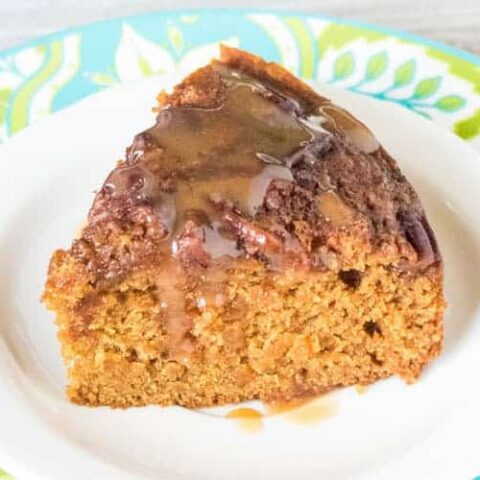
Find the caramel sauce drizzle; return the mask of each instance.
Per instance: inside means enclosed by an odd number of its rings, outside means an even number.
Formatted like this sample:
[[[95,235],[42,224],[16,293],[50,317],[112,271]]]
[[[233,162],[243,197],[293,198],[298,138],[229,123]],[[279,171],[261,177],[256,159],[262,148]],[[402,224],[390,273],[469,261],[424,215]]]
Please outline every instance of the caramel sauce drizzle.
[[[166,106],[159,111],[156,124],[138,136],[125,164],[112,172],[103,187],[115,197],[123,195],[127,192],[134,194],[134,199],[147,201],[168,230],[167,242],[171,253],[176,256],[176,236],[183,231],[187,222],[191,221],[203,230],[202,246],[212,258],[238,254],[234,240],[221,228],[215,203],[219,201],[230,203],[248,217],[253,217],[263,202],[267,189],[273,180],[294,181],[288,159],[292,154],[320,136],[335,134],[346,137],[361,150],[370,152],[378,148],[378,142],[366,127],[347,112],[326,100],[319,107],[319,116],[306,116],[295,99],[270,89],[251,78],[230,69],[216,65],[226,83],[226,90],[222,103],[214,108],[180,107]]]

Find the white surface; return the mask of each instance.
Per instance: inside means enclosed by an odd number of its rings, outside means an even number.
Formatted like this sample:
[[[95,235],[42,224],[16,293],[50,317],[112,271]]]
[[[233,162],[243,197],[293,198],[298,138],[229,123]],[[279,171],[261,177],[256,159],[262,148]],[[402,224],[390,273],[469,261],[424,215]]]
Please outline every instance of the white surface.
[[[475,0],[305,0],[217,0],[84,0],[0,0],[0,49],[15,45],[25,40],[71,26],[88,23],[109,18],[168,9],[206,7],[232,7],[285,9],[327,14],[374,23],[419,34],[431,38],[480,54],[480,2]]]
[[[129,138],[153,121],[146,105],[152,104],[160,82],[159,78],[102,92],[38,123],[14,137],[0,149],[0,178],[7,180],[0,191],[0,284],[0,465],[22,479],[62,480],[109,479],[179,480],[314,479],[343,480],[347,478],[369,480],[417,478],[435,480],[472,477],[480,472],[477,448],[480,428],[478,366],[480,362],[480,335],[478,281],[480,266],[480,223],[478,216],[480,173],[479,155],[447,131],[401,108],[322,87],[321,91],[351,110],[372,127],[419,191],[439,240],[446,264],[446,292],[449,304],[444,355],[431,366],[418,384],[407,387],[396,378],[376,384],[360,397],[351,388],[335,394],[340,413],[316,426],[295,426],[278,417],[266,419],[264,428],[257,434],[246,434],[211,410],[211,415],[179,408],[140,408],[127,411],[83,408],[68,404],[63,395],[64,378],[52,318],[39,303],[49,255],[57,246],[67,246],[92,201],[91,193],[122,153]]]

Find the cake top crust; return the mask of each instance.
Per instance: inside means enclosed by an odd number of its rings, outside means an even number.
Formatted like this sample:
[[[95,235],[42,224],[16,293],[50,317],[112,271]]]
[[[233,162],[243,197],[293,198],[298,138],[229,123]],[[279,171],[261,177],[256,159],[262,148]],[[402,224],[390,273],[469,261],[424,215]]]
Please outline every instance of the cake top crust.
[[[195,72],[176,87],[171,95],[161,94],[158,115],[154,126],[136,136],[124,160],[110,174],[96,197],[89,214],[88,224],[72,247],[76,255],[86,261],[92,273],[92,279],[116,277],[154,258],[177,263],[185,269],[206,268],[218,258],[255,257],[274,270],[289,268],[330,268],[325,255],[318,255],[331,232],[358,227],[366,229],[370,241],[378,246],[391,237],[403,239],[414,251],[401,268],[424,269],[441,260],[436,243],[417,196],[394,162],[366,126],[281,68],[238,50],[222,47],[221,59]]]

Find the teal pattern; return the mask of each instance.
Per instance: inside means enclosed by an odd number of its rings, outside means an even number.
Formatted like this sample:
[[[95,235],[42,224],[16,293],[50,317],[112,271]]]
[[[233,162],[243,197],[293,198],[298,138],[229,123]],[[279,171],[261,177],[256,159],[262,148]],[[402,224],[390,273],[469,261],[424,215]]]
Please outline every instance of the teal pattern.
[[[180,69],[186,72],[214,55],[219,41],[235,45],[282,64],[303,78],[324,82],[384,101],[395,103],[442,124],[465,139],[480,145],[480,59],[473,55],[420,38],[358,23],[325,17],[293,14],[277,14],[264,11],[203,10],[173,13],[161,13],[111,20],[69,30],[38,39],[29,44],[0,54],[0,142],[41,118],[71,105],[81,99],[116,84]]]
[[[178,70],[185,73],[209,61],[216,53],[220,42],[247,50],[283,65],[294,73],[306,79],[330,84],[383,101],[392,102],[443,125],[464,139],[480,147],[480,57],[427,39],[366,24],[323,16],[240,10],[195,10],[153,14],[110,20],[68,30],[37,39],[27,44],[0,53],[0,143],[33,123],[82,99],[112,86]],[[12,479],[0,469],[0,479]]]

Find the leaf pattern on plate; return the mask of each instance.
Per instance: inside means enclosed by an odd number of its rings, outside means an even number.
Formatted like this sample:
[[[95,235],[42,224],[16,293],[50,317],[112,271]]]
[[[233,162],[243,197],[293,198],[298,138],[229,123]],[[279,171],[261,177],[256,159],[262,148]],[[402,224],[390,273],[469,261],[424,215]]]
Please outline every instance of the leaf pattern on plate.
[[[435,103],[435,107],[440,110],[447,112],[454,112],[461,108],[465,105],[465,98],[461,97],[457,95],[449,95],[439,98]]]
[[[346,78],[351,75],[355,68],[355,64],[353,56],[351,52],[346,52],[338,57],[335,61],[334,70],[334,74],[335,80],[340,80]]]
[[[441,77],[437,76],[435,77],[427,78],[420,81],[417,85],[415,89],[413,97],[416,99],[424,99],[432,96],[438,89],[442,81]]]
[[[98,86],[105,87],[120,83],[125,83],[154,75],[169,74],[175,72],[187,73],[208,63],[218,54],[219,43],[238,47],[239,41],[237,37],[226,38],[218,42],[201,44],[185,51],[185,43],[180,29],[171,23],[167,27],[167,35],[171,50],[158,43],[150,40],[136,31],[133,27],[125,23],[122,27],[122,35],[116,52],[114,65],[108,67],[104,72],[94,72],[89,74],[90,80]],[[178,53],[183,52],[180,58],[176,59],[174,52]]]
[[[136,31],[129,25],[125,23],[122,27],[122,33],[119,45],[115,54],[115,71],[111,77],[112,81],[117,80],[118,83],[125,83],[146,76],[172,72],[175,67],[175,63],[171,54],[163,47],[147,39]]]
[[[262,13],[260,14],[256,13],[254,14],[247,14],[247,18],[252,22],[260,27],[263,31],[271,40],[274,44],[277,51],[280,57],[282,65],[296,75],[298,75],[300,70],[300,49],[294,34],[289,26],[283,20],[279,15]]]
[[[0,89],[0,126],[4,125],[6,121],[6,113],[9,100],[12,93],[12,89],[6,88],[2,88],[4,89]]]
[[[0,58],[0,143],[9,136],[8,121],[8,113],[16,90],[22,87],[33,73],[41,67],[45,57],[45,46],[38,46],[24,49],[17,53]]]
[[[454,129],[455,133],[466,140],[470,140],[480,135],[480,109],[478,109],[472,116],[462,120],[460,120],[454,125]]]
[[[440,62],[430,59],[424,59],[420,62],[419,46],[410,45],[391,39],[380,39],[370,42],[361,39],[343,46],[339,49],[333,48],[327,49],[319,62],[317,73],[317,79],[328,83],[337,84],[354,92],[400,105],[428,118],[440,119],[452,128],[456,120],[454,116],[468,108],[467,98],[471,97],[473,89],[472,85],[460,79],[453,79],[445,75],[445,66]]]
[[[386,71],[388,63],[388,57],[386,52],[382,51],[370,57],[367,63],[366,70],[366,74],[365,76],[366,80],[373,80],[378,78]]]
[[[183,49],[184,45],[184,41],[182,31],[177,26],[172,24],[173,25],[169,25],[167,30],[168,32],[168,36],[171,44],[176,51],[176,52],[181,53]]]
[[[395,87],[399,87],[407,85],[413,80],[415,73],[415,59],[410,59],[402,64],[396,68],[394,76],[394,83]]]
[[[19,51],[19,52],[0,60],[0,114],[0,140],[23,129],[38,118],[50,114],[53,101],[61,90],[75,75],[78,71],[80,62],[80,38],[79,34],[65,35],[65,37]]]
[[[474,140],[480,144],[477,109],[480,102],[480,63],[476,64],[439,47],[429,45],[370,27],[335,20],[316,15],[301,15],[261,12],[219,12],[198,10],[173,13],[160,13],[126,20],[116,19],[96,25],[76,28],[69,32],[57,34],[35,44],[0,54],[0,142],[40,118],[65,107],[94,92],[118,84],[175,71],[182,75],[206,63],[216,54],[219,42],[243,47],[267,58],[275,59],[295,74],[333,84],[360,94],[394,103],[442,124],[467,140]],[[218,16],[217,28],[211,29],[214,16]]]
[[[1,469],[0,470],[0,480],[13,480],[13,477],[12,477],[7,473]]]

